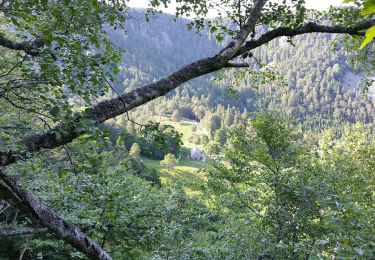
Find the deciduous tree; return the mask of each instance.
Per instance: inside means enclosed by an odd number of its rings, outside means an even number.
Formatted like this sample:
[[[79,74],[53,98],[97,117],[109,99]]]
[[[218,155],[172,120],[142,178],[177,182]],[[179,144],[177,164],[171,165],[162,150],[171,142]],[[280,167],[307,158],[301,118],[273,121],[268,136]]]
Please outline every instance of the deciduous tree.
[[[192,62],[169,75],[150,84],[139,87],[110,99],[97,102],[100,97],[113,87],[121,59],[120,50],[115,47],[108,38],[107,28],[123,29],[128,12],[126,1],[78,1],[34,0],[30,1],[16,0],[5,0],[0,3],[0,19],[3,25],[0,34],[1,58],[0,93],[1,111],[17,110],[18,114],[16,131],[1,131],[0,163],[1,169],[0,180],[1,197],[8,201],[15,207],[27,213],[74,247],[93,259],[110,259],[109,255],[97,244],[91,240],[78,228],[65,221],[56,213],[19,185],[6,171],[5,167],[23,160],[31,159],[37,152],[63,147],[84,134],[98,135],[96,126],[108,120],[166,94],[189,80],[226,68],[251,68],[254,64],[252,51],[281,36],[291,37],[309,33],[324,33],[358,35],[375,24],[373,19],[360,19],[358,9],[335,9],[333,13],[325,14],[312,21],[302,0],[280,1],[259,0],[255,1],[230,1],[226,0],[180,1],[177,7],[177,16],[186,15],[195,15],[189,27],[201,30],[207,25],[218,41],[222,42],[226,39],[227,44],[215,55]],[[218,19],[213,21],[204,20],[210,10],[224,8],[225,12],[219,10],[218,15],[229,20]],[[170,4],[167,0],[151,1],[151,10],[155,10],[162,4]],[[1,122],[12,122],[12,114],[4,113],[0,117]],[[266,28],[260,35],[256,26]],[[345,15],[345,21],[336,18]]]

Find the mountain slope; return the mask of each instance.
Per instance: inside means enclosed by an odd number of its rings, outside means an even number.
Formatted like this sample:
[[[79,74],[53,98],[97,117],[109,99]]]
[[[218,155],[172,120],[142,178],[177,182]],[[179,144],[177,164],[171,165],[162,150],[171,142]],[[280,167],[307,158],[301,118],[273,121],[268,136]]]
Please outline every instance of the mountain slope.
[[[251,72],[243,80],[234,85],[229,80],[222,82],[212,82],[212,75],[205,76],[186,84],[170,95],[168,100],[154,102],[164,104],[157,109],[167,109],[168,103],[174,102],[177,108],[182,107],[191,107],[199,118],[203,118],[202,107],[213,113],[230,107],[241,112],[248,111],[277,111],[285,114],[312,127],[317,126],[322,127],[330,125],[333,121],[355,123],[353,122],[373,123],[375,114],[374,103],[371,97],[363,98],[358,83],[358,76],[354,74],[342,50],[333,50],[332,45],[335,35],[313,34],[293,38],[294,47],[283,38],[271,42],[267,45],[254,51],[254,55],[264,64],[268,64],[268,68],[282,76],[286,86],[279,81],[264,84],[255,90],[251,85]],[[111,33],[111,39],[124,50],[124,66],[121,71],[121,79],[117,87],[120,91],[131,89],[167,75],[182,66],[197,59],[213,55],[221,48],[209,33],[204,31],[200,35],[186,28],[187,20],[179,19],[175,22],[173,16],[162,14],[155,20],[146,23],[142,12],[138,11],[131,15],[134,19],[128,20],[128,30],[127,34],[115,31]],[[233,88],[237,90],[237,99],[228,94],[228,88]],[[227,73],[230,78],[234,71]]]

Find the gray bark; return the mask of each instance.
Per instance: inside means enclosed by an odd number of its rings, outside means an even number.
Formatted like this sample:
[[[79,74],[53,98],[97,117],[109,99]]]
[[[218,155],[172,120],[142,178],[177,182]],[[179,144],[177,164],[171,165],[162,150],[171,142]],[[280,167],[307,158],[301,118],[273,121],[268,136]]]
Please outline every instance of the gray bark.
[[[37,228],[25,227],[21,227],[23,228],[13,229],[9,229],[1,230],[0,233],[0,237],[9,237],[27,235],[32,235],[43,234],[49,231],[48,230],[47,228]]]
[[[337,26],[332,26],[320,25],[316,23],[312,22],[302,25],[294,29],[287,27],[280,27],[272,30],[263,34],[258,39],[249,41],[244,44],[235,56],[239,56],[244,53],[266,44],[271,41],[279,37],[286,36],[292,37],[303,34],[312,33],[328,33],[337,34],[360,35],[364,35],[364,31],[369,28],[375,25],[375,19],[365,20],[367,21],[359,22],[351,27]]]
[[[40,54],[40,48],[44,46],[44,40],[42,37],[34,39],[35,40],[29,41],[23,41],[19,42],[13,41],[7,38],[1,33],[0,34],[0,46],[2,46],[9,49],[16,50],[20,50],[32,56],[36,56]]]
[[[0,197],[8,201],[14,207],[29,215],[69,244],[84,254],[91,259],[109,260],[111,258],[96,242],[91,239],[78,228],[65,220],[54,211],[41,202],[25,189],[21,188],[13,178],[5,174],[1,168],[0,171]]]
[[[225,64],[227,62],[234,57],[234,56],[242,46],[248,37],[250,33],[255,27],[260,17],[263,8],[267,2],[267,0],[258,0],[255,4],[248,18],[234,40],[230,43],[220,52],[220,58],[225,61]]]

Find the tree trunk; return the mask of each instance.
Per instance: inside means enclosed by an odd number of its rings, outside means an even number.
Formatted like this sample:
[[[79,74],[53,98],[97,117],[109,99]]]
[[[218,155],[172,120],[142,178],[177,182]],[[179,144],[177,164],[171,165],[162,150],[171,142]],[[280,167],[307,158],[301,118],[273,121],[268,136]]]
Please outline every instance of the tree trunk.
[[[111,258],[96,242],[92,240],[77,227],[71,224],[65,220],[54,211],[41,202],[26,190],[19,186],[13,178],[5,174],[0,167],[0,197],[8,201],[11,205],[29,215],[60,237],[73,247],[83,253],[91,259],[110,260]]]

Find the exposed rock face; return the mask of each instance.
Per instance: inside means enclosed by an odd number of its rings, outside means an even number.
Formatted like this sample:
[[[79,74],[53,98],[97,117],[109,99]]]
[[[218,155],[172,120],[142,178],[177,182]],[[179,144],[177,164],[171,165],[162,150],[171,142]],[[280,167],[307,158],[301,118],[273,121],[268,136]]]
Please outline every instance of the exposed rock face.
[[[357,74],[350,70],[346,70],[343,79],[343,89],[347,91],[355,91],[356,95],[356,98],[361,98],[362,96],[362,89],[361,85],[363,85],[363,81],[366,79],[364,73],[361,73]],[[368,93],[367,93],[369,97],[375,97],[375,83],[373,83],[368,89]],[[370,80],[374,80],[375,78],[373,77],[372,77],[368,79]]]

